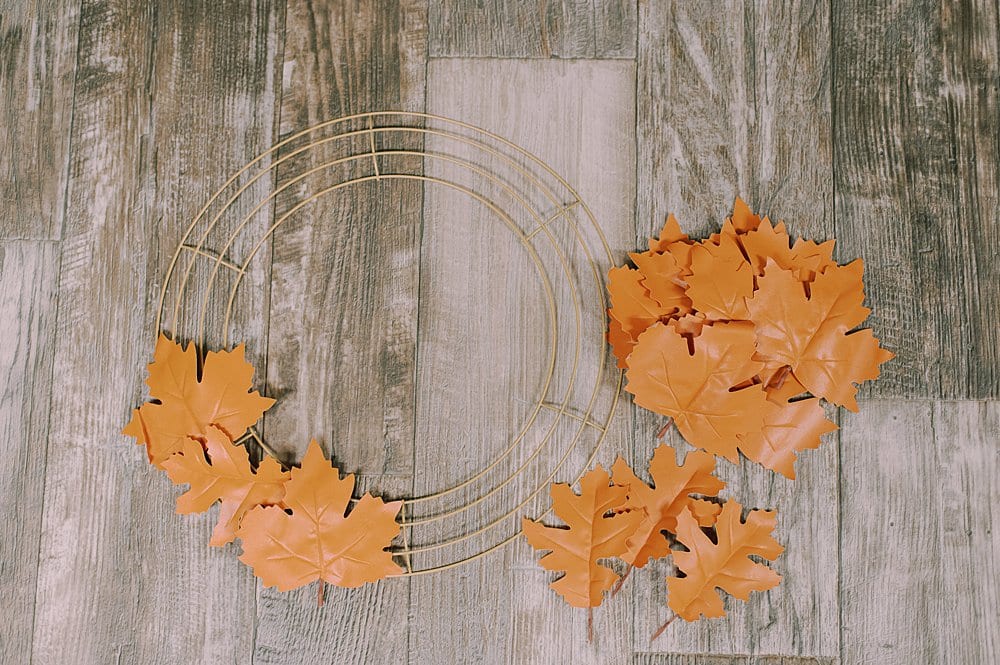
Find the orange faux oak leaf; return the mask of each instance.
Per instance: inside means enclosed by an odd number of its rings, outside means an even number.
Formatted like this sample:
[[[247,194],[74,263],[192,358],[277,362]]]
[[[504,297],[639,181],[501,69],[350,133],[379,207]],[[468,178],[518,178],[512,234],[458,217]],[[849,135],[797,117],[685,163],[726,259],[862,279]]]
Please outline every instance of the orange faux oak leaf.
[[[242,445],[234,444],[220,427],[212,425],[206,429],[206,442],[204,446],[196,439],[189,437],[184,441],[182,450],[167,459],[161,464],[174,484],[189,484],[191,488],[177,499],[177,512],[183,514],[205,512],[217,501],[221,501],[219,520],[212,534],[210,545],[220,546],[234,540],[241,519],[248,510],[259,505],[278,505],[285,495],[284,484],[290,475],[283,471],[277,461],[270,457],[265,457],[255,472],[251,466],[247,450]]]
[[[774,587],[780,582],[780,575],[770,568],[749,558],[755,556],[772,561],[785,550],[771,535],[776,522],[775,513],[771,511],[751,510],[745,521],[741,521],[742,505],[731,500],[725,503],[715,525],[717,542],[713,542],[702,530],[698,522],[688,509],[684,509],[678,517],[676,538],[688,551],[673,551],[675,565],[686,576],[667,578],[668,606],[685,621],[695,621],[702,615],[709,617],[720,617],[724,615],[723,601],[715,589],[719,588],[742,600],[747,600],[751,591],[763,591]]]
[[[550,489],[555,514],[567,524],[566,528],[545,526],[528,518],[522,519],[522,530],[531,546],[538,550],[551,550],[538,563],[547,570],[562,571],[566,574],[549,585],[573,607],[590,608],[600,606],[604,593],[620,577],[610,569],[598,563],[598,559],[621,555],[626,549],[626,541],[642,519],[642,514],[635,511],[612,513],[625,503],[627,491],[625,487],[611,486],[609,474],[599,465],[581,478],[581,494],[577,496],[567,484],[553,484]]]
[[[708,453],[697,451],[689,453],[679,466],[676,462],[676,453],[670,446],[660,445],[655,449],[649,465],[649,473],[655,484],[651,487],[638,478],[620,456],[612,467],[614,483],[628,488],[627,500],[623,507],[640,513],[644,517],[627,541],[627,549],[620,557],[630,564],[641,569],[652,558],[661,558],[670,554],[669,542],[663,535],[663,531],[676,532],[678,515],[686,508],[692,511],[700,526],[712,526],[721,507],[717,504],[697,499],[691,495],[715,496],[726,484],[712,474],[715,466],[715,458]]]
[[[231,440],[237,440],[274,403],[273,399],[263,397],[256,391],[250,392],[254,369],[244,358],[244,344],[230,351],[215,351],[207,353],[200,375],[198,371],[198,354],[192,342],[185,348],[161,334],[157,342],[153,361],[149,366],[148,386],[153,400],[132,411],[134,416],[122,432],[145,444],[150,462],[159,467],[173,454],[182,451],[185,441],[191,436],[205,438],[209,425],[219,426]]]
[[[846,266],[830,267],[816,276],[807,293],[802,282],[791,271],[782,269],[776,262],[769,262],[762,277],[758,280],[759,288],[748,302],[751,319],[755,327],[758,351],[762,355],[788,365],[796,379],[814,395],[854,411],[858,410],[855,396],[857,389],[854,384],[879,377],[880,365],[895,355],[881,348],[869,329],[850,332],[866,318],[870,310],[862,306],[863,293],[860,288],[863,263],[859,260]]]
[[[673,418],[679,431],[690,444],[737,462],[739,437],[761,429],[766,396],[759,384],[736,390],[731,388],[755,377],[764,364],[753,359],[755,351],[754,332],[750,323],[730,322],[704,326],[698,336],[692,338],[693,352],[689,349],[688,340],[669,325],[655,324],[640,335],[629,359],[627,391],[634,395],[635,404]]]
[[[242,561],[253,569],[265,586],[274,586],[283,592],[320,580],[342,587],[357,587],[402,572],[387,549],[401,529],[395,518],[403,503],[398,501],[387,503],[366,493],[345,516],[354,487],[354,475],[340,477],[338,470],[331,465],[316,442],[312,440],[299,468],[292,469],[285,487],[283,506],[256,506],[243,517],[238,533],[243,545]]]

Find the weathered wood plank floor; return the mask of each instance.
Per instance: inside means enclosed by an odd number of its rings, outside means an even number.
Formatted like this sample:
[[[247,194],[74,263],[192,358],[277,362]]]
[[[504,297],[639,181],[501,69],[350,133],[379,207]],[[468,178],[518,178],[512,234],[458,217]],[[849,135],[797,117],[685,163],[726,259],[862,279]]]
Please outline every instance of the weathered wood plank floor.
[[[518,0],[0,0],[0,445],[6,462],[0,469],[0,663],[620,663],[695,664],[918,663],[995,664],[1000,658],[1000,257],[1000,40],[997,0],[868,2],[863,0],[522,2]],[[710,232],[738,194],[807,237],[836,237],[838,259],[865,258],[872,327],[897,357],[821,449],[804,454],[795,483],[757,469],[719,464],[731,492],[746,504],[778,508],[783,585],[746,603],[728,602],[726,619],[674,625],[652,645],[647,638],[665,616],[662,564],[634,573],[622,597],[595,613],[595,642],[586,643],[586,614],[563,605],[521,540],[456,570],[347,591],[328,588],[328,604],[318,609],[313,588],[285,594],[262,588],[236,558],[239,546],[206,547],[214,516],[180,517],[173,513],[176,491],[119,432],[131,408],[145,397],[143,374],[165,269],[188,221],[230,173],[281,139],[328,118],[384,108],[436,113],[481,126],[531,150],[565,176],[592,208],[618,261],[673,212],[694,235]],[[545,320],[516,243],[487,229],[476,207],[413,182],[393,188],[363,187],[307,207],[266,246],[233,321],[267,392],[282,399],[262,425],[283,456],[294,460],[314,435],[367,487],[401,497],[456,483],[484,465],[519,417]],[[662,421],[622,401],[598,461],[648,456]],[[251,223],[262,225],[312,194],[306,184],[287,187]],[[288,170],[256,183],[261,199],[289,182]],[[510,506],[513,487],[483,505]]]

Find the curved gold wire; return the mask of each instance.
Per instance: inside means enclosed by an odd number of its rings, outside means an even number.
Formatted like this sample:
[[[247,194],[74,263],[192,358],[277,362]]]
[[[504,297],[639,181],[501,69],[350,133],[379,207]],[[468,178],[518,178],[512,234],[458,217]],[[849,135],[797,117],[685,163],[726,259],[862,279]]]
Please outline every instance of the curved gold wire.
[[[292,135],[258,156],[230,177],[202,208],[188,227],[171,261],[162,287],[155,332],[160,330],[166,295],[182,252],[191,253],[174,308],[173,326],[179,326],[179,312],[190,274],[198,257],[207,258],[215,263],[199,318],[199,338],[203,338],[208,295],[220,268],[224,266],[239,273],[231,290],[222,325],[226,342],[235,295],[252,258],[277,227],[303,205],[341,187],[361,181],[405,178],[434,182],[465,191],[499,215],[531,254],[545,285],[549,303],[553,351],[544,387],[531,419],[502,457],[497,459],[487,468],[458,486],[421,498],[426,500],[449,494],[473,483],[494,468],[517,446],[534,422],[548,392],[558,348],[555,301],[546,272],[531,244],[535,235],[543,231],[559,257],[570,286],[577,326],[573,370],[563,403],[557,408],[548,404],[543,405],[557,414],[552,426],[532,455],[500,485],[471,503],[450,511],[415,520],[406,518],[406,505],[402,512],[404,546],[392,551],[405,559],[408,575],[418,575],[451,568],[476,559],[503,546],[517,537],[518,532],[468,557],[422,569],[414,569],[411,564],[411,554],[436,550],[487,533],[526,506],[553,478],[575,448],[587,426],[598,429],[598,436],[585,468],[593,462],[602,444],[619,398],[622,374],[618,372],[618,383],[603,424],[592,419],[592,412],[604,375],[606,353],[600,353],[599,366],[590,400],[581,416],[567,411],[580,356],[581,308],[577,286],[560,247],[549,232],[548,224],[560,217],[568,221],[578,244],[583,250],[595,281],[603,319],[604,299],[602,276],[574,217],[566,214],[570,208],[579,206],[599,240],[605,258],[610,264],[612,257],[606,238],[588,206],[562,177],[536,157],[508,140],[468,124],[429,114],[387,111],[349,116],[325,122]],[[217,223],[235,201],[258,179],[292,157],[324,143],[368,134],[370,151],[323,164],[297,176],[280,187],[279,191],[325,168],[354,159],[371,159],[375,175],[353,179],[318,192],[283,215],[282,219],[274,223],[240,266],[228,261],[225,256],[239,232],[276,195],[275,191],[251,210],[231,236],[225,247],[214,255],[203,246]],[[538,456],[564,415],[579,421],[580,428],[556,466],[538,488],[511,510],[488,524],[454,539],[430,545],[413,547],[407,534],[413,527],[454,515],[480,503],[520,475]],[[375,134],[394,132],[416,132],[459,141],[477,148],[508,163],[558,208],[559,212],[544,220],[520,195],[493,174],[478,168],[471,162],[422,150],[377,150],[375,143]],[[378,157],[398,154],[443,159],[478,173],[503,189],[531,213],[537,226],[525,235],[503,210],[468,188],[432,176],[384,173],[379,167]],[[297,139],[322,129],[360,118],[367,120],[367,128],[315,140],[271,162],[268,167],[243,184],[214,216],[195,248],[187,243],[198,224],[227,189],[254,166]],[[557,197],[547,185],[504,153],[478,139],[451,132],[413,126],[375,127],[374,119],[388,116],[419,119],[423,122],[439,122],[469,130],[509,148],[556,180],[573,197],[571,204]],[[274,454],[254,430],[250,433],[269,453]],[[417,503],[417,499],[407,499],[407,505]]]

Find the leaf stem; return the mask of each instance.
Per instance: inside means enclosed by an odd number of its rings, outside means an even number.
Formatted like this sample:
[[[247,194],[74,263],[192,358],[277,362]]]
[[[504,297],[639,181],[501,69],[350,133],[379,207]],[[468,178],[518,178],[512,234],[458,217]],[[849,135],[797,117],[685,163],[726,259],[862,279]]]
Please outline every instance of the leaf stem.
[[[672,419],[668,419],[664,425],[659,431],[656,436],[657,439],[661,439],[665,436],[669,429],[672,423]]]
[[[593,640],[593,608],[588,606],[587,627],[587,640],[590,644]]]
[[[324,604],[324,594],[325,582],[321,578],[318,582],[317,604],[321,608]]]
[[[620,577],[612,590],[611,595],[612,598],[616,596],[620,591],[625,581],[628,577],[632,571],[634,567],[632,564],[629,564],[622,576]]]
[[[657,630],[650,638],[650,643],[656,640],[669,626],[672,622],[678,618],[678,615],[675,614],[670,618],[661,626]]]

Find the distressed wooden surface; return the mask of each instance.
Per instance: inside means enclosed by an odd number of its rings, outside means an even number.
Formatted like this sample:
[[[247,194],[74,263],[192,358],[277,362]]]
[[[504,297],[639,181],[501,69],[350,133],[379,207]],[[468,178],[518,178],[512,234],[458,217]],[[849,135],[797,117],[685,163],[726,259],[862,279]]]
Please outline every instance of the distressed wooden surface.
[[[8,464],[0,475],[0,588],[11,612],[0,632],[0,661],[16,663],[169,662],[579,662],[668,664],[993,663],[1000,659],[1000,546],[995,526],[1000,460],[1000,276],[997,7],[995,3],[732,2],[462,2],[454,0],[153,2],[42,0],[0,3],[0,363],[0,430]],[[727,601],[728,618],[689,625],[677,622],[652,645],[647,638],[666,617],[663,564],[632,573],[621,595],[595,612],[595,643],[586,643],[586,613],[570,610],[548,587],[536,555],[522,540],[464,568],[352,590],[328,589],[328,604],[317,609],[314,588],[283,594],[261,588],[236,558],[240,547],[207,548],[214,515],[176,517],[175,490],[118,431],[145,393],[142,374],[164,273],[188,220],[232,171],[283,137],[335,115],[390,107],[439,113],[485,127],[536,152],[574,185],[594,211],[619,261],[672,211],[696,236],[713,230],[737,194],[802,234],[838,238],[838,259],[865,257],[873,328],[899,356],[821,449],[802,454],[795,483],[756,468],[718,463],[730,496],[750,506],[779,509],[782,586],[743,603]],[[439,489],[475,471],[508,439],[537,380],[538,294],[518,243],[490,228],[483,211],[432,186],[370,187],[304,208],[279,231],[247,272],[231,327],[246,342],[262,388],[282,400],[262,427],[290,460],[315,436],[370,490],[398,497]],[[599,461],[648,456],[661,423],[623,400]],[[249,223],[251,235],[311,193],[310,184],[283,192]],[[521,488],[513,483],[481,506],[485,515],[515,504]],[[249,190],[257,201],[285,183],[281,167]],[[196,261],[191,289],[202,290],[208,275]],[[235,260],[249,248],[239,241],[226,251]]]

